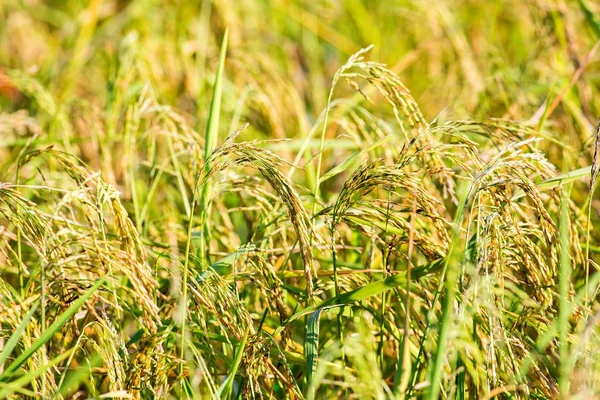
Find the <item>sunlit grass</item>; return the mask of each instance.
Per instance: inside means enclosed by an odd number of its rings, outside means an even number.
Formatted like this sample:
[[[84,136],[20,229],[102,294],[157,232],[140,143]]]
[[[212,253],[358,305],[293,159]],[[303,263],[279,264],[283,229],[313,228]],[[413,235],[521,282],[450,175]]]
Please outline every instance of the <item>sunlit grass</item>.
[[[221,0],[191,2],[25,1],[0,2],[0,397],[17,398],[547,398],[593,398],[600,395],[599,308],[600,210],[597,192],[600,98],[598,7],[590,2],[460,2]]]

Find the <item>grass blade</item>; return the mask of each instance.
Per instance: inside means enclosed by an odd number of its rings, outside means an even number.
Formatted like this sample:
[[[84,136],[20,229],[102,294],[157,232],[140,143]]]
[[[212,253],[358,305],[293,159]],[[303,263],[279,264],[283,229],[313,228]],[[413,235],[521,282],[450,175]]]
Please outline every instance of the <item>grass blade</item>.
[[[570,378],[569,346],[568,339],[569,318],[571,313],[571,306],[569,296],[571,269],[570,249],[568,197],[565,187],[561,193],[561,204],[559,220],[560,246],[559,279],[559,292],[560,304],[558,316],[558,324],[560,361],[559,389],[562,398],[568,398]]]
[[[205,140],[204,169],[209,168],[207,163],[213,150],[216,146],[218,135],[218,129],[221,105],[222,89],[222,79],[227,49],[228,37],[228,29],[226,29],[222,43],[214,86],[213,93],[206,130]],[[194,212],[197,198],[197,187],[193,192],[193,199],[191,208],[187,234],[183,275],[181,303],[180,307],[181,311],[181,342],[180,357],[184,359],[185,341],[185,331],[187,312],[187,284],[192,237],[193,221]],[[206,256],[206,243],[208,240],[208,233],[207,224],[205,220],[210,203],[210,186],[208,181],[202,188],[201,196],[199,202],[201,206],[201,229],[200,254],[202,258]],[[181,366],[181,372],[183,372],[183,363]]]
[[[55,322],[50,325],[32,345],[23,351],[17,359],[7,367],[4,373],[0,377],[0,381],[6,381],[7,377],[17,371],[17,369],[43,345],[49,341],[73,316],[94,293],[97,290],[106,282],[106,278],[102,278],[95,283],[85,294],[78,299],[66,310],[56,318]]]
[[[228,42],[228,29],[226,29],[224,35],[220,51],[219,62],[217,69],[214,86],[212,99],[210,107],[207,125],[205,135],[205,160],[209,158],[217,143],[222,94],[222,81]]]
[[[210,165],[206,164],[217,144],[218,140],[218,133],[222,94],[222,82],[228,42],[228,29],[226,29],[223,39],[220,52],[219,61],[216,74],[212,98],[205,135],[204,169],[209,169]],[[199,204],[201,205],[202,221],[202,237],[200,243],[201,248],[200,251],[201,257],[205,257],[206,249],[206,243],[208,240],[208,230],[206,218],[210,204],[211,188],[209,182],[206,182],[202,188]],[[194,203],[196,199],[196,192],[194,192]],[[188,263],[186,254],[186,265]]]
[[[334,305],[321,308],[312,313],[308,319],[305,343],[305,355],[307,366],[307,373],[308,395],[308,399],[314,399],[316,388],[314,382],[314,374],[317,368],[320,322],[320,317],[323,311],[341,306],[339,305]]]
[[[456,261],[457,257],[457,243],[460,237],[460,228],[462,224],[465,209],[470,197],[470,190],[463,200],[459,202],[454,223],[454,231],[448,254],[444,261],[444,266],[446,281],[446,290],[440,324],[438,342],[438,346],[430,373],[430,389],[428,399],[434,400],[438,398],[440,389],[439,382],[446,354],[447,342],[454,309],[454,298],[457,290],[458,276],[458,267],[450,266],[450,261]]]
[[[287,325],[293,321],[305,316],[311,314],[320,309],[324,309],[333,306],[347,305],[355,302],[364,300],[400,286],[406,284],[406,273],[399,273],[390,276],[388,278],[365,285],[353,290],[334,297],[322,302],[318,305],[307,307],[297,312],[288,319],[285,324],[279,327],[276,334],[282,330]],[[411,275],[415,280],[420,278],[440,270],[444,263],[444,259],[438,259],[427,265],[411,271]]]
[[[588,166],[562,174],[550,179],[545,180],[537,184],[538,189],[543,190],[548,190],[559,186],[563,184],[569,183],[590,175],[592,166]],[[525,193],[521,190],[518,190],[512,198],[512,201],[525,197]]]
[[[4,398],[28,385],[31,381],[45,373],[49,369],[53,367],[68,357],[74,349],[69,349],[60,355],[41,367],[30,372],[20,377],[14,381],[7,384],[2,384],[3,387],[0,391],[0,398]]]
[[[0,366],[2,366],[6,360],[10,355],[17,344],[19,339],[26,327],[32,317],[37,309],[39,305],[39,301],[34,304],[23,320],[16,329],[11,336],[0,354]]]
[[[249,334],[249,327],[248,327],[241,342],[238,345],[236,350],[234,359],[229,371],[227,379],[223,383],[219,389],[215,397],[224,398],[230,397],[232,386],[238,369],[241,362],[242,358]]]

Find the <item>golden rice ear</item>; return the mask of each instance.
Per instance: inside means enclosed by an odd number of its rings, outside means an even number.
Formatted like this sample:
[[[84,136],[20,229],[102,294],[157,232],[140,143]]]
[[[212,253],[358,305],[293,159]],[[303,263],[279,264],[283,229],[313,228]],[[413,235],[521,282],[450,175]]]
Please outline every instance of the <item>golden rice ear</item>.
[[[50,214],[40,213],[13,190],[4,193],[1,200],[6,206],[6,213],[25,238],[32,238],[29,242],[45,261],[45,267],[53,279],[60,279],[62,275],[75,275],[80,274],[87,279],[96,279],[107,273],[113,284],[125,275],[137,296],[137,304],[145,310],[149,330],[156,330],[156,322],[160,323],[158,316],[158,308],[151,293],[157,285],[148,264],[145,248],[139,236],[119,199],[119,194],[112,186],[105,183],[98,174],[92,173],[75,157],[49,147],[42,150],[27,153],[20,159],[19,168],[23,168],[37,157],[47,157],[62,166],[65,172],[75,183],[74,189],[70,191],[66,190]],[[78,251],[84,254],[78,265],[71,260]],[[122,308],[114,298],[113,306],[120,310]],[[40,189],[52,192],[51,187],[41,187]],[[27,214],[26,222],[20,218]],[[96,271],[92,266],[98,264]],[[24,207],[20,212],[13,212]]]
[[[307,288],[308,301],[313,302],[313,280],[317,275],[313,260],[311,243],[314,237],[317,242],[321,241],[313,230],[311,222],[299,196],[291,182],[278,168],[286,162],[269,151],[258,147],[251,142],[234,142],[235,137],[242,131],[240,130],[233,135],[227,138],[223,145],[215,149],[206,165],[210,166],[209,170],[203,169],[198,185],[202,186],[210,179],[227,168],[234,165],[248,165],[256,168],[273,189],[281,201],[287,208],[289,218],[293,228],[296,233],[300,248],[304,269]]]

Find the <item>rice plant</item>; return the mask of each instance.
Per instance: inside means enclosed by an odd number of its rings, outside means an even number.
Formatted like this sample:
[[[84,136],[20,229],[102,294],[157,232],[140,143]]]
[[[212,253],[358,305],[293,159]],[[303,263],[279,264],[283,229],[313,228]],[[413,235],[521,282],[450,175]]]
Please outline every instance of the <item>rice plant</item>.
[[[591,2],[517,1],[395,1],[199,0],[194,2],[142,1],[9,1],[0,2],[0,398],[217,398],[314,399],[347,398],[406,399],[491,398],[584,399],[600,397],[600,252],[598,183],[600,145],[598,52],[600,45],[599,7]]]

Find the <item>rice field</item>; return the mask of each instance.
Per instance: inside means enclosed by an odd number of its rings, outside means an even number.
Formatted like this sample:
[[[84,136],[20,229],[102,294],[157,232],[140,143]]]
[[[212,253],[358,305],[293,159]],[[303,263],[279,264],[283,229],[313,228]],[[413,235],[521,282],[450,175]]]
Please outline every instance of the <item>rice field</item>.
[[[3,0],[0,4],[0,398],[89,399],[600,399],[600,161],[600,5],[590,0],[422,0],[194,0]]]

